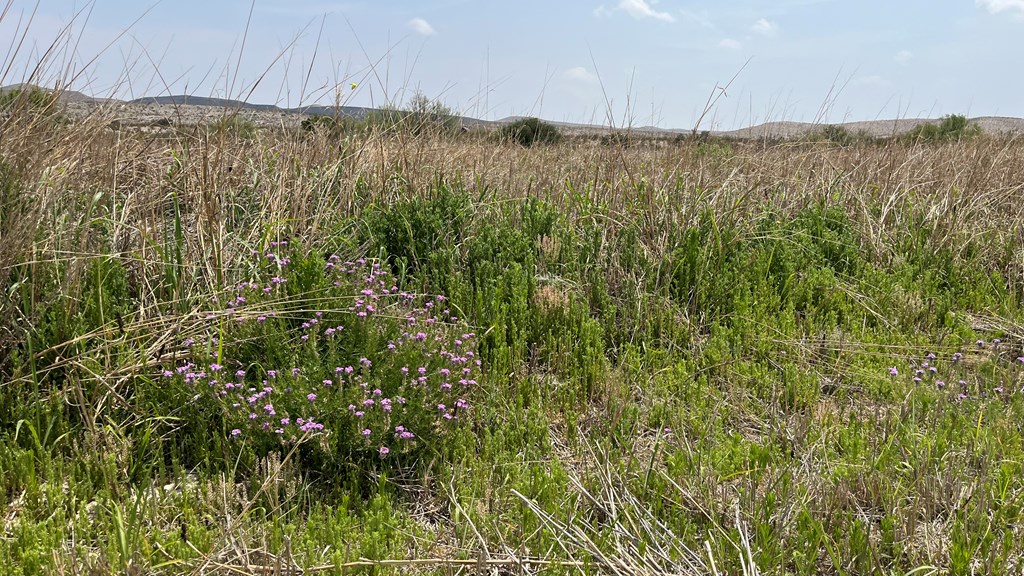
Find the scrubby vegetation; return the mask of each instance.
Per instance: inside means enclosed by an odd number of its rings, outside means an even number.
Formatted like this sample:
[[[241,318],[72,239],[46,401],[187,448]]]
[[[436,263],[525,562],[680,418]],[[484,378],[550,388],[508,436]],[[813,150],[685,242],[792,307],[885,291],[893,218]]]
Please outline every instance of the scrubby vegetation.
[[[392,136],[408,135],[413,136],[452,136],[462,132],[463,126],[461,117],[452,109],[439,100],[432,100],[421,92],[416,91],[403,108],[388,103],[362,118],[343,115],[315,115],[305,118],[301,123],[301,130],[307,133],[325,133],[333,137],[363,135],[361,136],[386,134]]]
[[[958,141],[975,137],[981,134],[981,128],[973,124],[963,115],[947,115],[942,118],[938,124],[929,122],[918,125],[904,137],[911,141],[937,142],[948,141]]]
[[[367,132],[369,127],[366,122],[356,118],[339,114],[334,116],[326,115],[315,115],[309,116],[303,119],[300,124],[300,128],[304,132],[312,135],[317,133],[326,134],[333,137],[337,137],[347,134],[357,134]]]
[[[55,128],[7,117],[0,140],[0,523],[0,574],[81,573],[283,574],[292,569],[340,574],[433,573],[739,574],[1008,573],[1020,570],[1024,497],[1024,330],[1020,142],[981,138],[859,148],[679,141],[658,147],[599,146],[587,140],[524,148],[549,139],[541,122],[525,121],[502,140],[453,140],[433,131],[359,132],[338,152],[329,129],[248,138],[244,131],[177,131],[165,137],[108,129],[100,116]]]
[[[819,134],[811,140],[820,140],[828,142],[834,145],[845,147],[850,146],[869,143],[878,144],[884,143],[886,139],[876,138],[863,131],[853,131],[841,125],[825,125]]]
[[[433,100],[417,90],[402,109],[391,106],[385,106],[378,111],[371,113],[365,122],[376,132],[386,132],[392,135],[406,133],[416,136],[429,135],[449,135],[458,133],[461,129],[461,120],[453,110],[438,100]]]
[[[208,127],[211,133],[215,135],[246,140],[254,139],[257,135],[259,128],[254,120],[239,115],[237,111],[227,111],[224,116],[211,123]]]
[[[502,126],[498,131],[498,138],[506,142],[512,142],[527,147],[543,144],[557,144],[561,139],[562,135],[558,128],[554,125],[533,117],[516,120]]]
[[[36,111],[45,110],[53,106],[56,99],[52,92],[35,86],[29,87],[17,87],[6,89],[0,91],[0,111],[8,111],[18,106]]]
[[[0,90],[0,117],[6,117],[8,122],[30,122],[49,126],[63,124],[67,124],[70,120],[61,110],[57,91],[44,89],[33,85],[11,87]]]

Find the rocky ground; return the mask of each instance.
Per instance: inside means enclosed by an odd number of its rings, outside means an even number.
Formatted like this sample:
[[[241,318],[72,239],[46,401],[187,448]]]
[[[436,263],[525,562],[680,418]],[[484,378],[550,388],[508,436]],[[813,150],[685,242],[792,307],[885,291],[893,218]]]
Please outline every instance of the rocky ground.
[[[119,102],[67,102],[67,112],[74,118],[82,118],[92,114],[99,114],[106,118],[115,126],[134,127],[161,127],[173,125],[195,125],[215,122],[232,117],[252,122],[263,127],[297,127],[301,122],[303,115],[286,112],[259,111],[250,109],[192,105],[146,104]]]

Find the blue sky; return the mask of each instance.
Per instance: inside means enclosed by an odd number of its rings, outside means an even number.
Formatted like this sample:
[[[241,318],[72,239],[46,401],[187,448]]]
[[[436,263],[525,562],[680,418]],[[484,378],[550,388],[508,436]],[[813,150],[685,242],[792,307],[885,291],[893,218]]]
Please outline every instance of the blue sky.
[[[10,9],[0,22],[0,39],[27,28],[26,43],[14,58],[3,43],[4,64],[15,63],[2,82],[16,82],[69,22],[75,49],[57,55],[52,62],[84,71],[75,86],[88,93],[124,97],[172,93],[244,97],[254,102],[292,106],[317,100],[331,104],[339,94],[344,104],[368,106],[402,101],[417,89],[468,115],[491,119],[530,114],[553,120],[691,128],[711,95],[736,76],[704,122],[703,127],[730,128],[772,120],[831,121],[958,114],[1024,116],[1024,80],[1020,58],[1024,53],[1024,0],[731,0],[523,0],[509,3],[478,0],[308,0],[166,0],[149,4],[135,0],[41,0],[0,0],[0,10],[10,1]],[[30,27],[25,20],[36,10]]]

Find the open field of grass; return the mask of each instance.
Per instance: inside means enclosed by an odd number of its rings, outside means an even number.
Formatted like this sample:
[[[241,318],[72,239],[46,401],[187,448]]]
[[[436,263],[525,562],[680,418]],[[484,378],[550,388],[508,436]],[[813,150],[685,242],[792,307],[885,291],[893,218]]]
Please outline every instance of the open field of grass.
[[[0,574],[863,574],[1018,574],[1024,567],[1024,313],[1024,142],[985,136],[961,142],[876,144],[680,142],[626,146],[583,140],[526,148],[482,138],[189,128],[155,133],[111,130],[102,115],[71,123],[28,112],[5,117],[0,135]]]

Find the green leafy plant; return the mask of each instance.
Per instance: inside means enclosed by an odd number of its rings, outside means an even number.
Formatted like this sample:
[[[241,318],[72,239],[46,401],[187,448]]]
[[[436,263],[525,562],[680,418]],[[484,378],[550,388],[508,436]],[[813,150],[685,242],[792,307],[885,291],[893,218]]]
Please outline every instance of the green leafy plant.
[[[388,133],[409,133],[416,136],[425,134],[449,136],[462,132],[462,120],[452,109],[439,100],[433,100],[417,90],[402,109],[390,104],[381,107],[369,115],[366,122],[372,129]]]
[[[259,130],[258,126],[254,120],[234,114],[230,114],[221,118],[210,124],[210,129],[213,133],[229,135],[246,140],[250,140],[255,138]]]
[[[829,124],[822,128],[821,135],[827,142],[840,146],[851,146],[855,141],[855,137],[849,130],[842,126]]]
[[[525,147],[543,144],[554,144],[560,141],[562,137],[560,130],[555,126],[539,119],[531,117],[516,120],[499,128],[497,135],[503,141],[513,142]]]
[[[304,118],[300,124],[300,127],[303,132],[309,134],[326,134],[333,137],[341,136],[346,134],[361,133],[367,129],[367,123],[365,119],[362,120],[349,116],[314,115]]]
[[[6,89],[0,92],[0,111],[10,111],[21,108],[36,112],[52,111],[57,103],[57,97],[55,93],[35,86]]]
[[[286,448],[314,436],[320,436],[317,461],[336,468],[350,461],[412,458],[422,450],[444,453],[443,440],[465,421],[477,389],[481,363],[476,354],[475,334],[448,306],[446,296],[426,296],[401,291],[392,275],[377,263],[361,259],[346,262],[334,254],[324,261],[275,241],[255,264],[264,271],[251,281],[239,284],[221,309],[206,314],[212,328],[205,342],[192,338],[185,344],[194,350],[193,359],[165,369],[159,394],[173,405],[162,408],[166,414],[181,411],[173,402],[189,401],[188,412],[204,415],[204,423],[221,422],[223,438],[255,448],[259,454],[282,445]],[[299,311],[310,294],[316,294],[314,310]]]
[[[947,115],[942,118],[938,124],[928,122],[917,126],[906,134],[906,138],[911,141],[926,142],[944,142],[965,140],[979,136],[982,132],[980,127],[971,123],[964,115]]]

